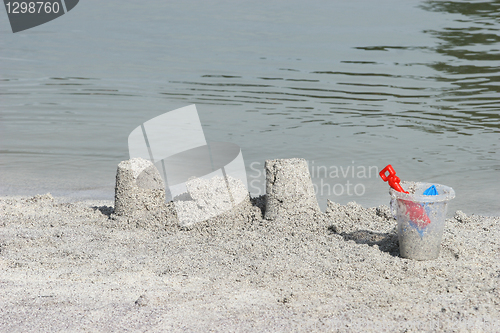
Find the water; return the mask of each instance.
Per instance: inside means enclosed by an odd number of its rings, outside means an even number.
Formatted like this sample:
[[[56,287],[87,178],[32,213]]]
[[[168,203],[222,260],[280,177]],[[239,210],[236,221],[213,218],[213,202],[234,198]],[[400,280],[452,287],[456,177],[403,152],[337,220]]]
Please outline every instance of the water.
[[[0,194],[34,194],[47,192],[75,197],[112,198],[117,163],[128,158],[127,139],[129,133],[142,122],[168,111],[196,103],[207,140],[231,142],[242,147],[251,194],[258,195],[266,189],[263,168],[265,159],[300,157],[308,159],[320,204],[324,208],[328,199],[341,203],[353,201],[369,206],[389,204],[388,186],[377,177],[377,172],[391,162],[401,179],[439,183],[453,187],[458,195],[450,205],[450,212],[460,209],[467,213],[499,215],[500,173],[499,141],[500,125],[500,4],[497,0],[471,3],[446,1],[352,1],[348,2],[256,1],[221,2],[185,1],[174,3],[159,1],[135,2],[87,0],[56,21],[13,35],[4,14],[0,26]]]

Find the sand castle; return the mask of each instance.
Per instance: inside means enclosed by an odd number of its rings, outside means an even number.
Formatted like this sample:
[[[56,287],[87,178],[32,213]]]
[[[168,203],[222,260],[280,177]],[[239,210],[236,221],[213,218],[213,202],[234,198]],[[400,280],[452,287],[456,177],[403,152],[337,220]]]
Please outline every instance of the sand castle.
[[[311,213],[311,214],[319,212],[320,210],[314,191],[313,185],[306,160],[299,158],[294,158],[290,159],[285,159],[267,160],[265,164],[266,172],[266,186],[267,200],[265,218],[271,220],[286,216],[293,216],[298,214]]]
[[[116,177],[115,198],[115,214],[121,216],[132,216],[139,212],[146,210],[147,211],[161,209],[165,201],[165,191],[163,181],[156,167],[150,161],[140,158],[136,158],[127,161],[123,161],[118,165]]]
[[[270,160],[266,161],[266,204],[265,217],[268,221],[283,218],[291,218],[305,214],[321,213],[315,194],[306,159],[296,158]],[[229,176],[225,177],[216,176],[208,179],[194,178],[186,182],[187,192],[174,198],[173,200],[180,226],[187,227],[191,226],[197,222],[207,220],[243,204],[250,204],[250,197],[245,185],[239,180]],[[132,217],[160,210],[165,210],[165,185],[157,169],[150,161],[140,158],[120,162],[117,171],[115,193],[115,215]]]

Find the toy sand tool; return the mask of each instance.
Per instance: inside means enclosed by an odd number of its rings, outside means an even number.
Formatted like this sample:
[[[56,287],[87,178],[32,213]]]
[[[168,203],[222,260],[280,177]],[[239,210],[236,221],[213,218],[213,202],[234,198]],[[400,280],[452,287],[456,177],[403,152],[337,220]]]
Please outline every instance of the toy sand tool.
[[[391,165],[387,165],[380,173],[381,178],[385,181],[389,182],[390,186],[389,193],[391,197],[390,210],[397,222],[397,228],[400,257],[418,260],[430,260],[439,257],[442,236],[444,231],[448,201],[455,197],[455,193],[452,188],[444,185],[419,182],[409,183],[400,183],[400,181]]]
[[[419,203],[408,200],[402,200],[406,208],[406,213],[411,221],[417,225],[419,229],[423,229],[431,222],[429,218],[426,213],[425,209]],[[396,176],[396,172],[391,165],[387,165],[379,174],[383,181],[387,181],[392,188],[399,192],[408,193],[410,192],[405,191],[400,184],[400,178]],[[388,173],[388,175],[385,174]]]

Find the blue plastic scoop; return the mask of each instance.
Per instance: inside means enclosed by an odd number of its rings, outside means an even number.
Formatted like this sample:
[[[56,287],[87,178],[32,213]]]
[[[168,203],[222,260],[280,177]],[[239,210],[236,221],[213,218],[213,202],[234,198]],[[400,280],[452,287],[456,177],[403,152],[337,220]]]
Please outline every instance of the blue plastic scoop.
[[[438,195],[438,192],[435,186],[436,185],[432,185],[423,192],[423,195]]]

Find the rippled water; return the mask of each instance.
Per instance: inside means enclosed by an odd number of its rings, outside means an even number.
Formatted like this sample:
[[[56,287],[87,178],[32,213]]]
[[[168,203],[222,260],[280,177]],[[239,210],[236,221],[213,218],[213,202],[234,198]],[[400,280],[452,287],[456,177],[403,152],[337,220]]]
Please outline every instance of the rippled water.
[[[127,135],[142,122],[173,109],[196,103],[208,141],[229,141],[241,146],[246,165],[250,191],[255,195],[264,192],[263,164],[266,159],[300,157],[308,159],[320,203],[324,207],[327,199],[343,203],[353,200],[368,206],[388,203],[387,187],[375,173],[391,162],[402,179],[440,183],[453,187],[458,195],[449,210],[462,209],[467,213],[500,214],[500,135],[500,2],[403,1],[299,2],[219,2],[185,1],[175,4],[160,1],[138,2],[107,1],[103,3],[89,0],[81,3],[65,16],[34,29],[12,35],[6,20],[1,21],[0,75],[0,194],[26,194],[50,191],[55,194],[112,198],[116,165],[128,157]]]

